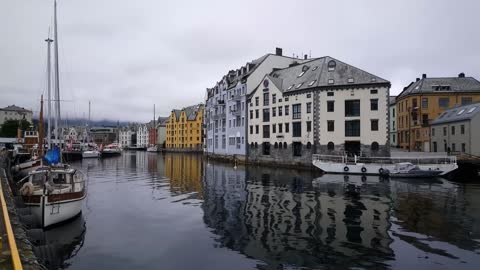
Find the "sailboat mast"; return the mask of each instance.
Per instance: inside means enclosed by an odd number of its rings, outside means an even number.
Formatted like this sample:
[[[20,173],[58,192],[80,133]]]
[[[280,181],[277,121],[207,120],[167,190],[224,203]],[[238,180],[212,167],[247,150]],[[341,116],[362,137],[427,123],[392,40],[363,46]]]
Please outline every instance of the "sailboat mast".
[[[90,143],[90,138],[91,122],[91,103],[89,100],[89,105],[88,120],[88,131],[87,131],[88,133],[87,134],[88,138],[87,143]]]
[[[43,120],[44,122],[43,117],[43,95],[41,95],[41,99],[40,114],[39,119],[40,117],[39,124],[39,155],[42,156],[43,156],[44,137],[43,131],[44,133]]]
[[[54,97],[56,102],[55,105],[55,138],[58,145],[59,143],[59,133],[60,111],[60,93],[59,70],[59,64],[58,57],[59,59],[58,48],[58,41],[57,18],[57,1],[55,0],[54,3],[54,39],[55,49],[54,54],[55,52],[55,97]]]
[[[50,32],[49,30],[49,35],[47,39],[44,41],[46,41],[48,46],[47,47],[47,100],[48,108],[47,106],[48,127],[47,131],[48,145],[48,149],[51,149],[51,127],[52,129],[51,122],[51,110],[52,112],[51,103],[51,52],[51,42],[53,41],[50,37]]]

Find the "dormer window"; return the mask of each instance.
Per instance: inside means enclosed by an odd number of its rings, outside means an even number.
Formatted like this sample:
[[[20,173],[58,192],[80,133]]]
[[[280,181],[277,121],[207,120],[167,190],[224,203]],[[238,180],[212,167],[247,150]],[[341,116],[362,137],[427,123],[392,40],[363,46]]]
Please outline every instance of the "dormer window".
[[[352,78],[348,78],[347,82],[350,83],[354,83],[354,79]]]
[[[334,71],[336,66],[336,62],[332,60],[328,62],[328,71]]]
[[[334,79],[329,79],[328,82],[328,84],[334,84]]]

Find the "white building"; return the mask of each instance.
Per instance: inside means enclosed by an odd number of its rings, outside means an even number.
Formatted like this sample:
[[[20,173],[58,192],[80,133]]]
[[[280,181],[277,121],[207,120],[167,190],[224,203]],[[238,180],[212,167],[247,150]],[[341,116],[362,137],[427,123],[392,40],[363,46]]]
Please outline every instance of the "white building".
[[[148,147],[149,145],[149,135],[148,124],[140,124],[142,125],[138,125],[136,131],[137,138],[137,142],[136,146],[141,147]]]
[[[272,72],[264,77],[263,82],[249,95],[248,138],[249,147],[248,156],[250,162],[263,161],[310,165],[313,153],[330,154],[352,154],[372,156],[380,156],[389,155],[388,135],[388,103],[390,83],[386,80],[330,57],[322,57],[290,67]]]
[[[0,125],[4,125],[5,121],[12,120],[23,120],[23,119],[31,123],[32,123],[32,111],[15,105],[11,105],[4,108],[0,108]]]
[[[389,101],[389,136],[390,146],[395,147],[397,146],[397,130],[396,111],[396,96],[390,96]]]
[[[129,127],[124,127],[119,130],[119,147],[125,148],[123,147],[129,147],[133,146],[132,138],[135,134],[135,130],[133,128]]]

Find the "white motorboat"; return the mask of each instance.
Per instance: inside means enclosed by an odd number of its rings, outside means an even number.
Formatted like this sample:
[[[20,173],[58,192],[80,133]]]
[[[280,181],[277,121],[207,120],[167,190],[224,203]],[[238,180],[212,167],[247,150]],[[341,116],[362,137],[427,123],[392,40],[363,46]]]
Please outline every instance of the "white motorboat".
[[[149,152],[158,152],[158,147],[155,145],[148,147],[146,151]]]
[[[113,143],[106,146],[102,149],[102,157],[115,156],[121,155],[122,150],[121,149],[117,143]]]
[[[33,214],[39,221],[43,228],[71,219],[81,213],[82,207],[82,203],[86,196],[86,187],[85,176],[82,172],[67,165],[57,165],[53,166],[43,166],[29,173],[25,178],[21,179],[18,183],[22,185],[20,191],[26,206],[30,207]]]
[[[93,150],[86,150],[82,152],[82,158],[100,158],[101,156],[101,152],[95,149],[91,149]]]
[[[326,173],[354,174],[375,175],[383,175],[385,170],[394,171],[397,163],[408,162],[417,166],[419,169],[429,171],[441,171],[440,176],[445,175],[457,169],[458,168],[456,156],[433,156],[411,157],[377,157],[363,158],[356,156],[350,157],[339,155],[313,155],[312,164]]]

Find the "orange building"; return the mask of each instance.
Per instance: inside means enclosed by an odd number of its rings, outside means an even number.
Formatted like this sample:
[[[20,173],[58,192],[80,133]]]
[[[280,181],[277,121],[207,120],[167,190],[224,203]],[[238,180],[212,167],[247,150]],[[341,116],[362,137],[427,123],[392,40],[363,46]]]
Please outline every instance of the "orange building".
[[[456,77],[427,78],[426,74],[416,80],[406,87],[396,98],[396,115],[398,146],[408,150],[430,152],[430,128],[431,122],[447,109],[460,105],[464,105],[476,102],[480,102],[480,82],[472,77],[465,77],[465,73],[461,73]]]
[[[201,151],[203,143],[203,130],[202,126],[203,122],[204,104],[200,104],[184,108],[181,110],[174,110],[172,111],[166,126],[166,148],[171,148]]]

